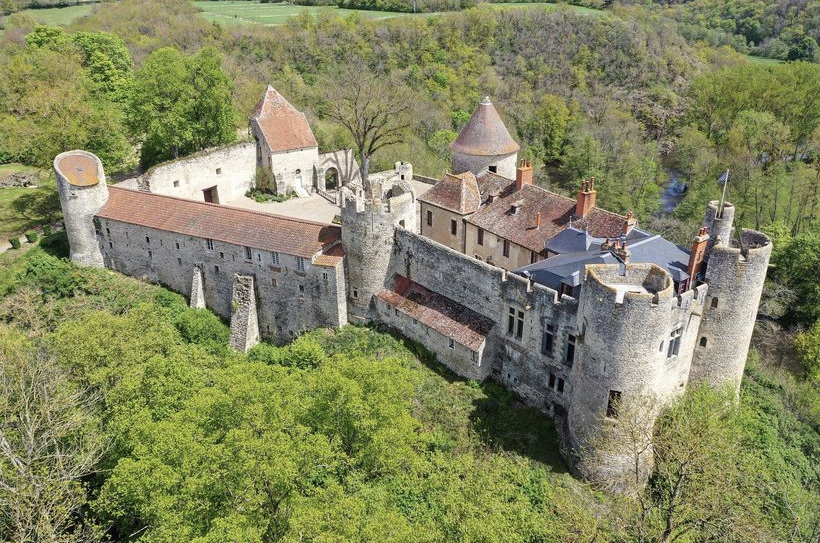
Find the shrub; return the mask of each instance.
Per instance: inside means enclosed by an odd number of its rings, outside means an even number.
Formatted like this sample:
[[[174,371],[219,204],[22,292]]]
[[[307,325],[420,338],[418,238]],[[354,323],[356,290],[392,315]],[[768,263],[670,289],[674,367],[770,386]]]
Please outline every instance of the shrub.
[[[287,349],[287,353],[282,363],[283,365],[292,366],[300,368],[308,368],[317,366],[327,358],[327,354],[317,340],[309,336],[302,336],[289,345]]]
[[[43,232],[44,236],[49,236],[53,234],[54,232],[52,227],[50,224],[46,224],[44,225],[43,226]]]
[[[25,272],[21,275],[21,280],[39,287],[46,294],[56,296],[60,298],[72,297],[77,290],[82,290],[86,283],[81,271],[73,266],[67,261],[45,254],[37,254],[31,258]]]
[[[10,244],[13,249],[18,249],[21,247],[21,243],[19,239],[20,238],[14,237],[8,240]]]
[[[259,362],[271,365],[284,365],[283,363],[287,349],[280,348],[266,343],[260,343],[250,349],[247,353],[247,359],[252,362]]]
[[[30,231],[32,232],[28,232],[24,235],[29,243],[33,243],[37,242],[39,238],[39,234],[34,231]]]

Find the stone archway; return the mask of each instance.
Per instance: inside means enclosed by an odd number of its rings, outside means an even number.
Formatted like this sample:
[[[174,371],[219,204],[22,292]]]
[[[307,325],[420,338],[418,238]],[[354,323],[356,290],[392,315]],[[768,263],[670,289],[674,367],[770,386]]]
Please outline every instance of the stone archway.
[[[325,172],[325,191],[337,191],[340,187],[340,183],[338,170],[334,167],[328,167]]]

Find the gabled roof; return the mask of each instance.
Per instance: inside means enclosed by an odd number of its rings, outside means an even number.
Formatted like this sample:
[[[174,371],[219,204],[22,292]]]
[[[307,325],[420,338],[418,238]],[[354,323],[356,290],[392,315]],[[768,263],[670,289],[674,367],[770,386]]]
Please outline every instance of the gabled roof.
[[[508,181],[508,185],[493,201],[481,206],[477,212],[467,218],[467,222],[537,253],[542,252],[545,248],[545,243],[570,226],[570,219],[574,217],[576,204],[574,199],[562,196],[533,185],[525,185],[519,190],[515,190],[515,181]],[[597,208],[593,208],[584,220],[573,220],[571,225],[579,229],[587,229],[591,236],[603,238],[620,235],[626,217]],[[536,225],[540,213],[540,227]],[[479,186],[483,182],[479,177]]]
[[[304,114],[295,108],[277,91],[269,84],[264,95],[255,108],[250,120],[258,125],[261,133],[272,152],[276,152],[314,147],[319,146]]]
[[[493,156],[510,154],[518,151],[520,147],[512,138],[497,111],[490,101],[489,97],[485,97],[459,135],[455,142],[450,145],[452,152],[469,155],[480,156]]]
[[[197,201],[109,186],[109,201],[96,213],[97,217],[123,222],[205,239],[211,239],[237,245],[308,258],[326,250],[330,257],[338,256],[338,250],[333,247],[341,240],[341,229],[337,226]]]
[[[482,201],[476,178],[471,172],[465,172],[457,175],[449,173],[424,194],[418,197],[419,201],[431,204],[454,212],[460,215],[474,213],[479,207]]]
[[[433,292],[401,275],[394,275],[387,286],[375,295],[391,306],[473,351],[480,349],[494,325],[493,321],[440,294]]]

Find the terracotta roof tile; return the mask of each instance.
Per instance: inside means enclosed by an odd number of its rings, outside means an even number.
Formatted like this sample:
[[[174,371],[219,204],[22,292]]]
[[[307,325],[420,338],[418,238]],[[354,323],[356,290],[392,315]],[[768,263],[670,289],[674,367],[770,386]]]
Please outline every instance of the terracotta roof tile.
[[[487,199],[477,212],[467,218],[467,222],[537,253],[544,251],[544,243],[568,227],[575,212],[576,203],[574,199],[562,196],[533,185],[526,185],[519,191],[515,191],[515,182],[507,179],[507,184],[491,203]],[[587,228],[591,236],[598,237],[617,236],[622,230],[625,217],[595,207],[584,220],[572,220],[572,226],[581,229]],[[498,189],[500,175],[492,177],[483,175],[478,178],[479,186]],[[537,216],[540,212],[540,227],[536,227]],[[486,198],[485,190],[481,194]]]
[[[137,191],[111,186],[107,203],[96,213],[98,217],[201,238],[212,239],[238,245],[309,258],[339,243],[341,238],[341,229],[337,226],[286,217],[220,205]]]
[[[449,173],[429,190],[417,199],[462,215],[473,213],[478,209],[481,202],[481,197],[475,176],[470,171],[456,175]]]
[[[485,97],[459,135],[455,142],[450,145],[452,152],[478,156],[492,156],[503,155],[517,152],[521,148],[512,138],[497,111],[490,101],[489,97]]]
[[[250,119],[257,123],[270,149],[274,152],[313,147],[318,145],[313,133],[304,114],[291,105],[281,94],[269,85],[263,97],[257,105]]]
[[[494,324],[493,321],[475,312],[400,275],[394,275],[389,286],[377,293],[377,297],[393,307],[446,336],[474,351],[478,350],[486,339]]]
[[[338,262],[342,261],[345,255],[345,252],[341,243],[339,243],[323,251],[324,252],[314,258],[313,264],[320,266],[334,267]]]

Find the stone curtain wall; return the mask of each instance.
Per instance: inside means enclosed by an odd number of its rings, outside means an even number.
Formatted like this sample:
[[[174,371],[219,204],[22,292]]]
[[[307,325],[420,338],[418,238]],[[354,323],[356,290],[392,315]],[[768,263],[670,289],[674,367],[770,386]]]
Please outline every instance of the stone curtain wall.
[[[189,297],[196,265],[201,269],[201,282],[206,306],[225,318],[230,318],[232,312],[231,301],[234,274],[252,275],[256,278],[257,306],[260,333],[263,338],[277,342],[289,341],[300,333],[319,327],[338,327],[347,323],[346,307],[338,301],[345,298],[344,270],[342,260],[333,266],[318,266],[307,261],[305,271],[296,271],[296,257],[279,253],[279,266],[273,266],[270,252],[252,248],[252,260],[246,260],[244,247],[213,240],[213,251],[208,251],[205,239],[187,236],[101,218],[99,241],[107,267],[131,276],[162,284]]]
[[[168,195],[204,202],[203,190],[216,186],[220,204],[242,197],[247,190],[253,187],[256,170],[256,155],[254,143],[241,142],[235,144],[206,150],[187,157],[157,165],[150,169],[139,180],[139,187],[153,193]],[[123,183],[132,183],[131,179]]]

